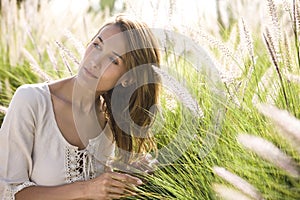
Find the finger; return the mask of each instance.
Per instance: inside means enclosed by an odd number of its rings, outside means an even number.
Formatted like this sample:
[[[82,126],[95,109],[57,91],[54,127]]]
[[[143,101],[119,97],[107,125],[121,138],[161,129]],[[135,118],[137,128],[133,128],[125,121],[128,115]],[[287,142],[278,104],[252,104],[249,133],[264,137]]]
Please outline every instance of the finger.
[[[157,166],[159,164],[158,160],[152,157],[151,154],[148,154],[138,160],[130,164],[133,166],[144,170],[154,170]]]
[[[105,166],[104,169],[105,172],[113,172],[113,169],[109,166]]]
[[[123,195],[117,194],[109,194],[108,197],[110,199],[118,199],[131,196],[135,196],[134,195],[128,194],[121,194]]]
[[[114,193],[109,193],[108,196],[109,198],[116,199],[127,197],[132,196],[136,196],[137,194],[137,193],[130,191],[126,191],[126,192],[122,194]]]
[[[122,186],[122,188],[118,187],[107,187],[107,189],[106,189],[109,194],[113,194],[126,195],[136,195],[137,190],[135,186],[134,185],[130,185],[128,186],[123,188]]]
[[[111,184],[110,182],[111,187],[116,187],[122,189],[124,191],[128,191],[130,193],[136,192],[137,190],[137,186],[134,184],[128,183],[123,181],[117,180],[112,179]]]
[[[144,173],[148,171],[154,171],[156,169],[155,166],[154,167],[151,163],[145,162],[138,162],[136,163],[132,163],[132,167],[136,168],[140,173]]]
[[[127,186],[126,182],[118,180],[112,178],[111,183],[110,181],[110,186],[114,187],[123,188],[123,189],[127,187]]]
[[[125,195],[115,194],[109,194],[108,197],[108,199],[119,199],[123,197],[125,197]]]
[[[148,163],[149,164],[154,163],[158,163],[158,160],[150,154],[148,152],[146,155],[141,158],[140,159],[141,162]]]
[[[125,192],[125,188],[115,187],[107,187],[107,189],[105,190],[107,190],[109,194],[116,194],[123,195]]]
[[[132,176],[128,174],[114,173],[116,172],[112,173],[111,172],[111,176],[113,179],[125,182],[129,184],[140,185],[142,184],[142,182],[139,178]]]
[[[151,163],[142,162],[141,164],[140,162],[140,166],[144,171],[147,170],[152,170],[153,168],[151,165]]]
[[[137,187],[138,186],[136,186],[132,184],[128,184],[124,190],[126,193],[130,194],[134,194],[137,195],[135,194],[139,191]]]
[[[135,189],[133,191],[132,187],[131,189],[126,189],[124,190],[124,194],[127,196],[136,196],[137,194],[137,190]],[[133,187],[135,188],[136,188],[137,187]]]

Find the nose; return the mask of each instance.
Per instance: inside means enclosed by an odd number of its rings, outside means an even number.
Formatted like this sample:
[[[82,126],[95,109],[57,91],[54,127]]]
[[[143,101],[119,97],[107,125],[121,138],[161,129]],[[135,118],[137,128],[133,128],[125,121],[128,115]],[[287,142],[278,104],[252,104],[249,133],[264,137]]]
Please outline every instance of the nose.
[[[97,70],[101,69],[101,62],[91,61],[90,65],[93,70]]]
[[[99,56],[97,59],[91,60],[87,66],[90,66],[88,67],[90,70],[90,72],[97,76],[98,76],[103,73],[103,71],[105,67],[105,62],[102,61],[104,60],[100,60],[104,58],[100,56]]]
[[[94,63],[92,63],[92,68],[96,70],[98,68],[96,64]]]
[[[96,70],[102,69],[101,68],[101,64],[104,57],[103,52],[98,53],[100,52],[96,50],[92,50],[90,54],[87,59],[89,61],[89,65],[91,69]]]
[[[90,70],[95,73],[100,73],[98,72],[102,71],[106,64],[106,57],[107,57],[105,53],[103,52],[99,53],[99,51],[92,51],[90,55],[87,59],[87,66],[89,66]]]
[[[99,73],[100,69],[99,71],[100,67],[98,63],[97,65],[97,62],[91,61],[89,63],[88,61],[85,65],[85,67],[88,72],[88,73],[93,74],[91,75],[95,77],[93,78],[98,77]]]

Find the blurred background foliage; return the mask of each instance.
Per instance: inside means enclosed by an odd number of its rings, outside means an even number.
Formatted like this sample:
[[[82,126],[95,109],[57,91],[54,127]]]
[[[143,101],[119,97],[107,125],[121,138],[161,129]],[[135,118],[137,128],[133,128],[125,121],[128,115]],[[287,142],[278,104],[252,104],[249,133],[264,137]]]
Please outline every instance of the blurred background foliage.
[[[181,154],[180,158],[156,171],[152,176],[146,176],[148,183],[139,189],[139,199],[300,199],[299,167],[300,159],[299,108],[300,58],[299,44],[300,17],[299,0],[217,0],[213,1],[197,0],[171,0],[161,1],[131,0],[127,1],[117,0],[62,0],[1,0],[0,28],[0,125],[15,90],[20,85],[54,80],[75,74],[86,45],[102,24],[113,15],[122,12],[132,15],[144,21],[152,27],[173,31],[192,39],[194,43],[204,49],[211,59],[218,72],[227,101],[214,97],[204,76],[189,62],[191,50],[187,48],[179,55],[174,53],[175,45],[171,45],[162,52],[164,69],[183,86],[187,88],[193,98],[186,100],[186,95],[180,97],[180,91],[185,94],[185,90],[179,86],[177,96],[165,87],[161,99],[162,112],[158,121],[154,128],[159,148],[170,148],[168,153]],[[210,128],[216,126],[212,113],[216,102],[223,108],[224,118],[219,131],[210,131]],[[187,115],[182,115],[196,103],[204,114],[202,119],[195,117],[192,112]],[[168,145],[182,128],[188,133],[180,138],[181,143],[174,144],[172,148]],[[208,150],[207,155],[200,154],[206,147]],[[189,144],[188,149],[182,149],[182,144]]]

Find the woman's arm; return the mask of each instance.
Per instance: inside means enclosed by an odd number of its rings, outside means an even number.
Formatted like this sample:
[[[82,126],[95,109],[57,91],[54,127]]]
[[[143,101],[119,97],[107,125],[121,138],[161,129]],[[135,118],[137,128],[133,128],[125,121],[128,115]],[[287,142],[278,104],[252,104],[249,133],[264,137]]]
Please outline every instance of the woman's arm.
[[[34,108],[36,105],[36,95],[33,90],[25,85],[17,89],[11,101],[7,112],[2,123],[0,131],[0,194],[0,198],[5,200],[14,199],[15,193],[27,187],[37,185],[33,182],[31,182],[29,176],[32,172],[32,152],[34,139],[36,119]]]
[[[15,194],[15,199],[18,200],[41,200],[41,199],[45,200],[49,199],[54,200],[67,200],[84,199],[84,193],[85,187],[84,189],[85,184],[82,182],[75,182],[75,183],[58,186],[53,186],[49,187],[45,186],[31,186],[24,189]]]
[[[134,187],[142,184],[141,180],[135,177],[131,176],[127,174],[123,174],[114,172],[108,172],[110,173],[105,173],[94,179],[86,181],[76,182],[69,184],[58,186],[53,186],[49,187],[43,186],[34,186],[28,187],[22,190],[16,194],[16,200],[41,200],[39,199],[48,200],[64,200],[87,199],[117,199],[122,197],[134,195]]]

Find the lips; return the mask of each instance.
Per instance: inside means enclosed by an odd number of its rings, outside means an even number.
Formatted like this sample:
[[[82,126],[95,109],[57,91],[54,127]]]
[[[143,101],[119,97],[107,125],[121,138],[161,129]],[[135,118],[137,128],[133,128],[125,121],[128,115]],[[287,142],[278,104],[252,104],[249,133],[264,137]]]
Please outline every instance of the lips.
[[[98,79],[98,77],[91,73],[88,69],[84,67],[84,70],[86,74],[90,77],[95,78],[93,79]]]

